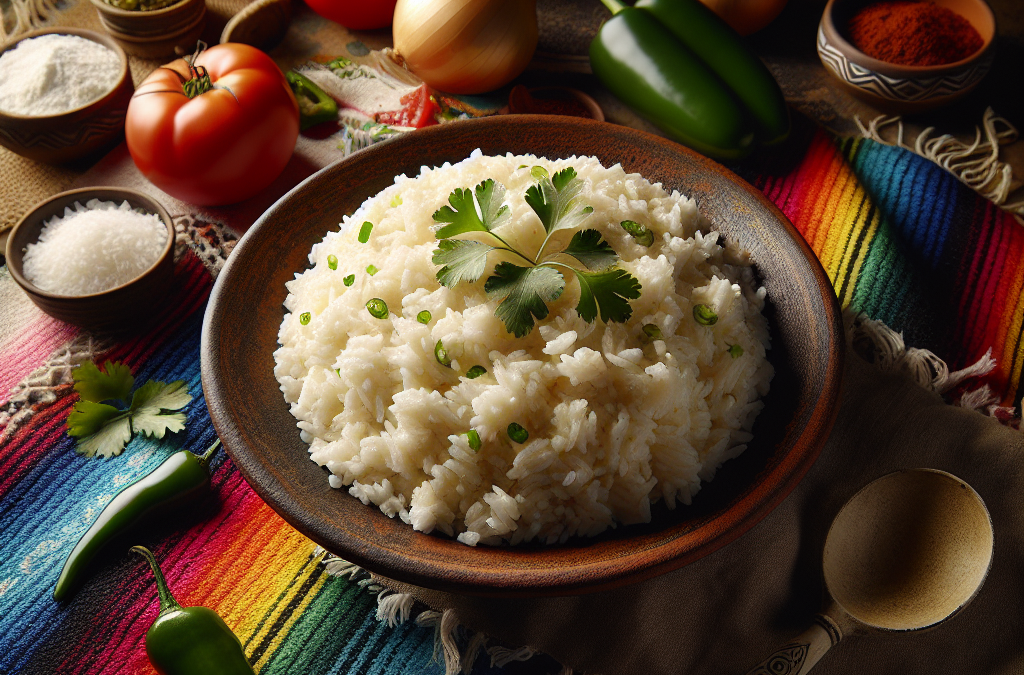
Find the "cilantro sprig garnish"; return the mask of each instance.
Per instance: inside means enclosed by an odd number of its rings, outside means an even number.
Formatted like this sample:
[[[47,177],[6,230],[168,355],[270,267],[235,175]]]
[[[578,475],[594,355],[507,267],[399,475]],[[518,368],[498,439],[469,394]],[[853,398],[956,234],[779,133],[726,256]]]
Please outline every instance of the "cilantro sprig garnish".
[[[91,361],[84,362],[71,373],[81,399],[67,418],[68,435],[78,438],[76,450],[86,456],[109,457],[119,455],[135,431],[157,438],[163,438],[166,432],[178,432],[184,428],[186,417],[180,410],[192,400],[184,381],[166,383],[150,380],[133,392],[134,378],[126,365],[107,360],[103,372]]]
[[[551,175],[542,167],[534,166],[530,173],[538,182],[528,188],[524,198],[544,226],[546,237],[533,257],[514,247],[494,231],[511,220],[510,207],[504,203],[506,188],[491,178],[472,188],[456,188],[449,197],[449,204],[435,211],[433,218],[441,226],[435,231],[439,244],[431,260],[442,267],[436,274],[437,281],[450,289],[462,281],[477,282],[486,270],[489,252],[499,250],[512,254],[517,262],[502,261],[495,266],[493,275],[486,280],[484,289],[490,298],[500,300],[494,314],[504,321],[506,329],[517,337],[529,335],[537,319],[545,319],[549,312],[547,303],[556,300],[564,291],[566,282],[562,270],[572,271],[580,286],[580,298],[576,310],[585,321],[593,321],[599,313],[603,321],[626,322],[633,311],[628,301],[640,297],[640,282],[625,270],[615,267],[619,259],[615,251],[595,228],[578,230],[564,247],[557,251],[546,251],[553,235],[559,231],[581,228],[594,209],[582,202],[581,195],[584,184],[571,166]],[[451,237],[479,232],[489,237],[488,242]]]

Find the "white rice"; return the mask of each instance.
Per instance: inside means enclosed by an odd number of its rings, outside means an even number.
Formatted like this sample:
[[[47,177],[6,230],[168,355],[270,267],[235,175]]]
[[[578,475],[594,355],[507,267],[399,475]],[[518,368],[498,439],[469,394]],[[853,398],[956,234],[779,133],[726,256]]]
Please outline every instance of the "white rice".
[[[311,268],[289,282],[274,371],[314,461],[331,470],[330,483],[427,533],[439,529],[467,544],[536,541],[555,544],[574,536],[593,536],[614,525],[649,522],[652,503],[687,504],[722,463],[744,451],[774,370],[764,357],[769,340],[763,309],[765,291],[757,287],[746,255],[722,242],[689,199],[589,157],[551,161],[531,156],[484,157],[478,151],[459,164],[423,169],[415,179],[400,175],[392,186],[370,199],[310,251]],[[472,187],[489,177],[505,186],[512,219],[497,232],[523,250],[536,251],[544,236],[543,226],[523,198],[536,164],[553,173],[571,164],[586,184],[581,199],[595,210],[582,227],[598,229],[621,257],[620,266],[639,279],[643,291],[626,323],[584,322],[576,313],[579,285],[569,274],[563,296],[548,304],[551,313],[523,339],[509,334],[482,288],[501,254],[491,252],[483,278],[448,289],[436,282],[434,213],[454,189]],[[646,224],[655,234],[654,244],[645,249],[618,225],[627,219]],[[693,320],[694,304],[709,305],[720,318],[709,328]],[[391,312],[387,319],[372,318],[364,304],[371,298],[383,298]],[[524,445],[511,441],[506,430],[515,421],[530,432]],[[438,339],[449,349],[451,368],[439,364],[433,351]],[[658,325],[664,340],[642,340],[645,323]],[[375,224],[367,244],[356,241],[363,221]],[[465,433],[472,428],[480,435],[482,446],[474,452]],[[474,380],[464,376],[476,364],[488,371]],[[427,326],[415,320],[423,309],[433,316]],[[337,270],[329,269],[328,255],[337,256]],[[733,344],[743,348],[738,358],[729,353]]]

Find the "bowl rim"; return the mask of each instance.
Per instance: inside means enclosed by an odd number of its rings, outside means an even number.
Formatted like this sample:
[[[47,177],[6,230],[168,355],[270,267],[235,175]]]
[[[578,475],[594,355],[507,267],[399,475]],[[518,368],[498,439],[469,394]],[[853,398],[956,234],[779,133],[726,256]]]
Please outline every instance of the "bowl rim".
[[[102,45],[114,51],[120,60],[121,68],[120,76],[112,88],[99,98],[73,109],[49,115],[24,115],[0,109],[0,119],[7,118],[18,120],[39,122],[58,121],[90,108],[98,108],[109,102],[124,87],[126,80],[131,83],[130,69],[127,54],[113,38],[92,30],[68,26],[58,26],[32,30],[14,37],[0,45],[0,55],[16,46],[24,40],[51,34],[62,35],[72,35],[84,38]]]
[[[494,134],[501,125],[519,122],[525,126],[584,127],[591,133],[610,132],[664,145],[667,149],[687,155],[699,166],[718,173],[759,202],[787,234],[810,268],[809,293],[822,298],[830,350],[818,397],[805,415],[806,422],[792,440],[793,451],[787,452],[769,472],[776,480],[760,480],[733,501],[726,529],[715,529],[715,519],[700,523],[687,537],[675,537],[627,555],[574,562],[571,566],[523,566],[514,578],[499,568],[487,568],[486,558],[493,547],[481,547],[485,552],[456,572],[438,560],[404,557],[394,565],[386,550],[352,531],[335,532],[337,525],[314,515],[281,482],[270,488],[260,480],[274,476],[246,440],[237,405],[226,397],[227,376],[220,363],[223,323],[213,320],[227,293],[226,286],[248,250],[277,207],[343,163],[360,163],[379,155],[387,157],[392,144],[414,144],[425,136],[443,134],[444,125],[390,139],[325,167],[293,188],[270,207],[240,239],[212,289],[203,322],[201,344],[202,378],[211,420],[229,455],[253,490],[286,521],[312,539],[343,541],[345,548],[337,551],[349,561],[397,580],[429,588],[478,596],[529,597],[582,594],[635,583],[683,566],[716,551],[746,533],[772,511],[791,493],[820,455],[837,414],[845,351],[845,342],[840,309],[830,280],[809,246],[785,215],[758,190],[718,163],[665,138],[644,131],[589,119],[536,115],[505,115],[458,122],[462,125],[475,125]],[[587,548],[593,540],[576,537],[574,541]],[[454,538],[444,540],[460,546]]]
[[[57,301],[85,301],[99,299],[136,284],[153,274],[169,255],[173,255],[176,236],[173,220],[163,205],[151,196],[136,190],[115,186],[93,186],[64,191],[42,201],[33,206],[15,225],[9,232],[5,248],[5,253],[10,274],[25,291],[41,297]],[[139,275],[120,285],[99,292],[83,295],[63,295],[40,289],[27,279],[21,271],[23,260],[23,251],[15,249],[14,245],[20,228],[33,226],[37,221],[33,216],[45,207],[56,200],[78,195],[83,196],[82,200],[74,199],[82,204],[90,199],[89,195],[101,191],[109,191],[127,195],[120,200],[105,198],[100,201],[139,201],[147,203],[146,212],[155,210],[167,229],[167,240],[160,254],[154,262]],[[10,260],[17,260],[17,265],[11,265]],[[156,209],[150,209],[148,204],[155,205]]]
[[[855,0],[829,0],[822,13],[821,25],[825,31],[827,39],[832,40],[841,51],[847,51],[857,56],[846,55],[856,64],[891,78],[904,79],[911,79],[928,76],[939,76],[946,72],[961,68],[979,60],[992,49],[996,41],[997,30],[994,13],[988,3],[983,0],[966,0],[975,4],[987,15],[993,26],[993,33],[988,39],[983,38],[983,44],[978,50],[961,60],[944,64],[925,66],[904,65],[885,61],[869,56],[846,39],[834,20],[833,14],[836,3],[850,2]],[[874,0],[866,0],[866,4],[872,4]]]
[[[179,10],[183,5],[190,4],[202,4],[205,10],[205,0],[180,0],[160,9],[152,10],[126,10],[107,3],[102,0],[89,0],[97,9],[112,16],[125,17],[137,17],[141,16],[150,17],[158,17],[168,13],[172,10]]]

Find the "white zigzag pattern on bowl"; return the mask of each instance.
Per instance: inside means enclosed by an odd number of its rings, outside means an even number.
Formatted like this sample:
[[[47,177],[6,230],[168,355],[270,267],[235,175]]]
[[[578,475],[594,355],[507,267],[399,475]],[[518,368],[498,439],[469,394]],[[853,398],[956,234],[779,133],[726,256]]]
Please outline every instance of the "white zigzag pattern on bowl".
[[[828,42],[823,30],[819,26],[817,46],[817,51],[823,63],[839,77],[853,85],[882,97],[898,101],[919,101],[952,95],[975,84],[987,73],[993,59],[992,52],[976,63],[950,75],[925,79],[896,79],[880,74],[849,61],[846,56]]]
[[[126,111],[113,112],[101,117],[93,119],[72,129],[57,131],[41,135],[27,132],[17,132],[5,129],[0,129],[0,134],[16,145],[21,147],[42,148],[53,150],[84,144],[98,137],[106,136],[124,125]]]

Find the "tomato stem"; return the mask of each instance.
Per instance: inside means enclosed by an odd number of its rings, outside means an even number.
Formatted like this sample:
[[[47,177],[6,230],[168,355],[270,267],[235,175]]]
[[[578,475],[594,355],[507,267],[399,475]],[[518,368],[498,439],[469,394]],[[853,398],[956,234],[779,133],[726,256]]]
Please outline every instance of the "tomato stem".
[[[212,88],[212,84],[207,69],[202,66],[196,66],[195,62],[201,53],[205,50],[207,46],[205,42],[198,40],[195,52],[190,56],[183,57],[188,67],[191,78],[183,82],[182,86],[185,94],[189,99],[202,95]]]

